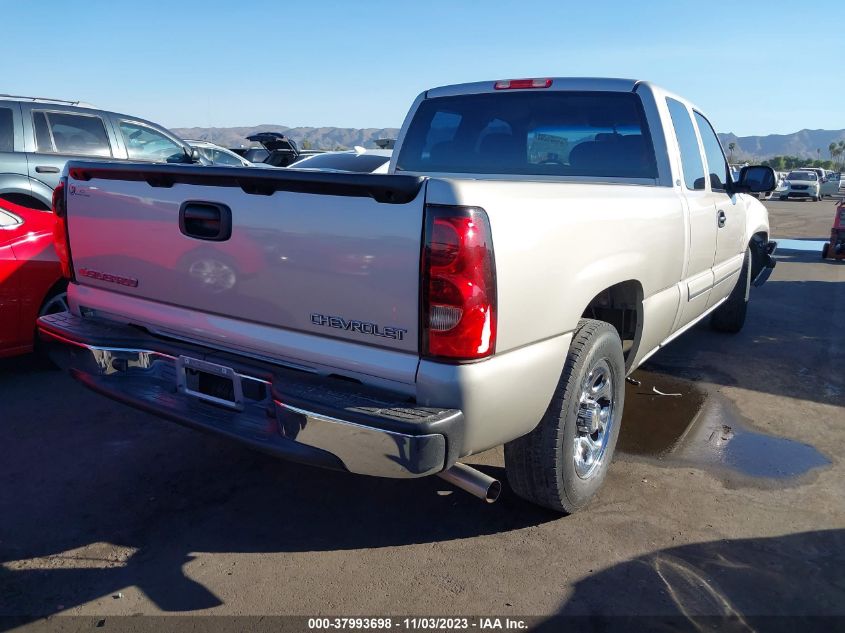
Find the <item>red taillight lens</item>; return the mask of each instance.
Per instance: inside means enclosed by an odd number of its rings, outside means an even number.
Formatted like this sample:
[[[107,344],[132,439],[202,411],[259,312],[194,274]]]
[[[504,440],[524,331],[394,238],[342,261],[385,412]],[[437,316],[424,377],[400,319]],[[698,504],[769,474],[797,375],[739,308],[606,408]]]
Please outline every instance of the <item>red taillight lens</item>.
[[[53,192],[52,201],[52,208],[55,220],[53,232],[54,236],[54,245],[60,261],[63,276],[68,279],[73,279],[73,272],[70,255],[67,226],[67,217],[66,194],[67,178],[62,178]]]
[[[493,251],[490,227],[486,213],[481,208],[436,206],[426,206],[426,228],[422,267],[422,352],[424,356],[453,360],[474,360],[492,355],[495,349],[496,331],[496,293]]]

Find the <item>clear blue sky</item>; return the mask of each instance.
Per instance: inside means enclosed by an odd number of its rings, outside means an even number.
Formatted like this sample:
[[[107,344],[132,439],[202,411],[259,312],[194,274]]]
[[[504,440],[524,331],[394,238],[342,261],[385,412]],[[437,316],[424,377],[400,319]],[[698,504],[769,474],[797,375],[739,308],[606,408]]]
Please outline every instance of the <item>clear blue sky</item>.
[[[803,3],[800,10],[793,0],[677,1],[527,0],[471,2],[451,1],[241,1],[185,0],[130,2],[91,0],[79,2],[0,0],[3,23],[0,92],[86,100],[105,108],[145,117],[170,127],[252,125],[269,122],[291,126],[398,127],[415,95],[428,87],[484,79],[542,76],[611,76],[649,79],[692,100],[709,113],[719,131],[743,135],[793,132],[803,128],[845,129],[845,14],[832,3]]]

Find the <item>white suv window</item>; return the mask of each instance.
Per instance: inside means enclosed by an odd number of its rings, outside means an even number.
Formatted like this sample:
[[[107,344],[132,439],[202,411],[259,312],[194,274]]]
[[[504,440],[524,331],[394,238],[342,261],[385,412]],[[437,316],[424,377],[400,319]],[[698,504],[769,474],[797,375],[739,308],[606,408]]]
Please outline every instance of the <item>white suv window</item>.
[[[151,161],[180,160],[184,155],[183,148],[165,135],[143,124],[127,121],[119,121],[119,127],[124,140],[129,158],[144,161]]]

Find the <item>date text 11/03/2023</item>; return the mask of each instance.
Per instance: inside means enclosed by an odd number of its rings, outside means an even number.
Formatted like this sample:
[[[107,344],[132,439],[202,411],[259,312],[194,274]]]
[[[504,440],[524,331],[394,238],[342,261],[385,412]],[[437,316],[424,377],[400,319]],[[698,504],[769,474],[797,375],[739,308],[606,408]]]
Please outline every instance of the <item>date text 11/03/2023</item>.
[[[419,631],[480,630],[484,631],[501,630],[524,630],[529,627],[524,620],[516,618],[484,617],[473,618],[461,617],[453,618],[441,617],[372,618],[358,617],[353,618],[336,617],[332,618],[308,618],[308,629],[312,631],[343,630],[386,630]]]

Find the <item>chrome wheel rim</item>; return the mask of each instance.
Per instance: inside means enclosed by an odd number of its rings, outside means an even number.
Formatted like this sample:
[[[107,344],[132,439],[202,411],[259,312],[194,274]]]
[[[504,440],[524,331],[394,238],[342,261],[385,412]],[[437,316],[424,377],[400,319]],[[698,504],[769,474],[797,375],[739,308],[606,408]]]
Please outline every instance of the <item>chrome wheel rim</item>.
[[[41,316],[68,311],[69,307],[67,300],[67,292],[63,292],[55,295],[46,301],[38,315]]]
[[[595,363],[588,373],[583,383],[579,400],[573,458],[576,474],[582,479],[589,479],[597,473],[604,459],[613,423],[614,397],[613,375],[609,363],[603,359]]]

